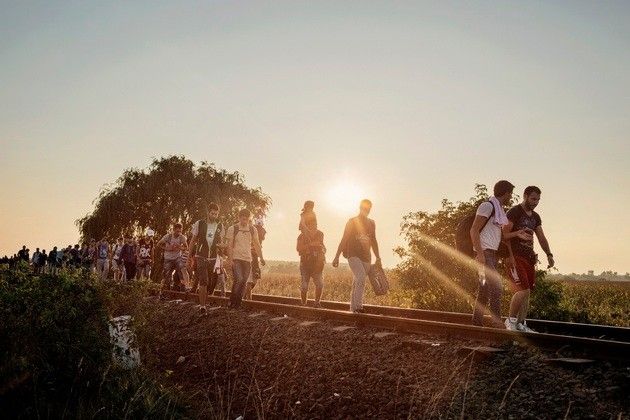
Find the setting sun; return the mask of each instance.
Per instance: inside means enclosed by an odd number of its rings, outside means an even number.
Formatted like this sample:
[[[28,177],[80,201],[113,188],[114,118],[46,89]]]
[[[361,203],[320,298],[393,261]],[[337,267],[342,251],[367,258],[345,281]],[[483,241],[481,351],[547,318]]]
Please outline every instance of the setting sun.
[[[342,181],[327,192],[326,197],[327,205],[333,210],[342,215],[349,215],[357,211],[358,211],[359,201],[364,198],[364,192],[362,188],[356,184],[350,181]]]

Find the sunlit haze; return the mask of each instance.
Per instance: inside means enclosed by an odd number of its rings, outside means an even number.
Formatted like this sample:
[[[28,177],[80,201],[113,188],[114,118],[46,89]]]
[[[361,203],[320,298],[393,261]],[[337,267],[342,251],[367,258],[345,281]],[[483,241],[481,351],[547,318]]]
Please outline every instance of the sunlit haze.
[[[154,157],[178,154],[244,174],[247,186],[259,187],[274,200],[266,221],[268,234],[264,245],[266,259],[298,260],[295,248],[300,211],[305,200],[313,200],[331,261],[347,218],[358,212],[359,199],[370,198],[384,265],[392,266],[399,262],[391,249],[402,243],[399,235],[402,216],[414,210],[436,211],[442,199],[465,200],[472,196],[475,183],[491,185],[499,179],[510,179],[519,195],[527,185],[538,185],[543,191],[538,210],[560,272],[630,271],[630,175],[630,2],[328,2],[138,2],[5,2],[0,17],[0,177],[0,255],[13,254],[22,245],[47,248],[77,243],[75,220],[90,212],[100,189],[131,167],[145,168]]]

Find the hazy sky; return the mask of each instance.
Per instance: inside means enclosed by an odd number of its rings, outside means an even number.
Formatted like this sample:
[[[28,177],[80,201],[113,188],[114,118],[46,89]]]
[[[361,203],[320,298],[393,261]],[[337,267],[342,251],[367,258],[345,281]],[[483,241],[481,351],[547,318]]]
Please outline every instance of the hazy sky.
[[[533,183],[544,190],[539,211],[561,272],[611,269],[625,273],[630,270],[630,157],[630,2],[581,1],[421,2],[346,2],[338,1],[241,2],[0,2],[0,43],[0,254],[15,252],[24,242],[32,248],[75,243],[78,235],[74,221],[89,211],[100,188],[118,177],[127,167],[145,167],[153,156],[180,154],[245,174],[248,185],[259,186],[275,200],[267,222],[269,234],[265,246],[267,259],[296,259],[295,244],[299,211],[304,200],[313,198],[331,258],[346,220],[356,207],[347,198],[362,195],[372,198],[384,263],[391,266],[397,262],[391,249],[399,243],[400,217],[413,210],[435,210],[444,196],[454,200],[470,198],[475,182],[490,184],[503,177],[512,181],[519,191]]]

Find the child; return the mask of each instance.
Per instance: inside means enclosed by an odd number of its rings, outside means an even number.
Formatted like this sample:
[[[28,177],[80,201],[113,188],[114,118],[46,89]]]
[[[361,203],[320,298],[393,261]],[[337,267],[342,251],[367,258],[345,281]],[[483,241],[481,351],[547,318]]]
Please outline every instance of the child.
[[[315,203],[309,200],[304,203],[302,211],[301,211],[299,227],[300,232],[312,238],[315,234],[317,229],[313,229],[312,226],[317,226],[317,220],[316,215],[314,211],[314,207]]]

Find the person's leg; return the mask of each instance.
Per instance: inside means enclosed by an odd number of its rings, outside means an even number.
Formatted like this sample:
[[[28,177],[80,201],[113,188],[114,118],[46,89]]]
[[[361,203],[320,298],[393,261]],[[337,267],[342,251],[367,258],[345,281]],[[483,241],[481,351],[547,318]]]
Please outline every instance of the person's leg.
[[[509,316],[510,320],[514,322],[522,322],[518,320],[518,319],[523,307],[526,298],[529,294],[529,290],[528,289],[524,290],[519,290],[515,291],[513,295],[510,303]]]
[[[321,298],[323,291],[323,272],[320,272],[320,273],[313,275],[313,279],[315,286],[315,305],[316,307],[320,305]]]
[[[259,262],[259,258],[257,254],[254,252],[252,252],[252,260],[251,267],[252,277],[254,281],[254,285],[261,277],[261,270]]]
[[[529,309],[529,301],[530,291],[530,289],[523,290],[523,302],[521,303],[521,307],[520,311],[516,314],[516,322],[520,324],[524,324],[526,319],[527,319],[527,312]]]
[[[489,312],[487,305],[488,305],[488,299],[489,293],[488,281],[487,277],[485,281],[479,280],[479,284],[478,291],[473,311],[472,324],[476,326],[484,326],[484,319],[485,315]]]
[[[235,289],[233,289],[234,301],[236,307],[240,307],[245,289],[245,284],[251,272],[251,263],[247,261],[241,260],[234,260],[235,269],[234,270],[235,277],[234,281]]]
[[[531,290],[535,287],[536,276],[535,261],[531,261],[523,258],[523,266],[527,282],[526,296],[524,297],[523,302],[520,313],[518,315],[518,322],[525,324],[529,308],[529,303],[531,294]]]
[[[177,261],[177,270],[179,274],[180,283],[180,287],[179,291],[183,291],[188,284],[189,282],[188,272],[187,271],[186,266],[182,258],[178,258]]]
[[[236,307],[238,303],[240,303],[241,290],[242,284],[241,286],[241,281],[242,273],[240,264],[238,264],[238,260],[233,260],[232,263],[233,281],[231,290],[230,301],[230,307]]]
[[[528,277],[527,266],[526,261],[519,256],[515,256],[515,267],[507,266],[507,274],[514,292],[510,303],[509,318],[505,325],[510,329],[516,328],[517,324],[522,322],[521,315],[529,297],[529,289],[530,285]],[[507,325],[509,321],[511,325]]]
[[[103,280],[107,280],[108,279],[109,271],[109,260],[105,259],[104,263],[103,276]]]
[[[196,293],[198,289],[199,283],[199,275],[198,260],[202,257],[194,257],[194,258],[191,268],[192,266],[192,283],[190,288],[190,292],[192,293]]]
[[[126,262],[124,263],[125,269],[125,280],[127,281],[131,281],[134,279],[135,275],[135,264],[131,262]]]
[[[144,267],[144,262],[143,260],[139,260],[137,263],[137,268],[135,276],[136,280],[141,280]],[[166,266],[163,266],[163,271],[165,267]],[[164,282],[165,281],[161,282],[164,283]]]
[[[496,268],[497,261],[495,252],[486,250],[485,252],[486,262],[486,279],[489,286],[489,296],[488,294],[490,312],[492,317],[492,322],[494,326],[501,326],[503,325],[501,317],[501,303],[502,289],[503,287],[501,277]]]
[[[208,295],[212,296],[216,287],[217,283],[217,276],[215,272],[214,271],[214,267],[216,263],[216,258],[212,259],[209,259],[207,268],[208,274],[208,284],[207,291]]]
[[[198,292],[199,304],[203,307],[205,307],[207,302],[207,296],[208,274],[208,260],[203,257],[196,257],[195,279],[198,284]]]
[[[350,310],[354,312],[362,309],[363,296],[365,285],[365,278],[367,274],[365,267],[365,263],[358,257],[352,257],[347,261],[353,274],[353,282],[352,286]]]
[[[306,305],[307,303],[308,288],[309,278],[309,274],[306,269],[306,268],[302,262],[300,265],[301,284],[300,289],[301,297],[301,301],[302,305]]]
[[[177,260],[166,260],[166,258],[163,262],[163,278],[161,288],[161,293],[171,288],[173,271],[177,271]],[[142,269],[139,270],[142,271]]]

